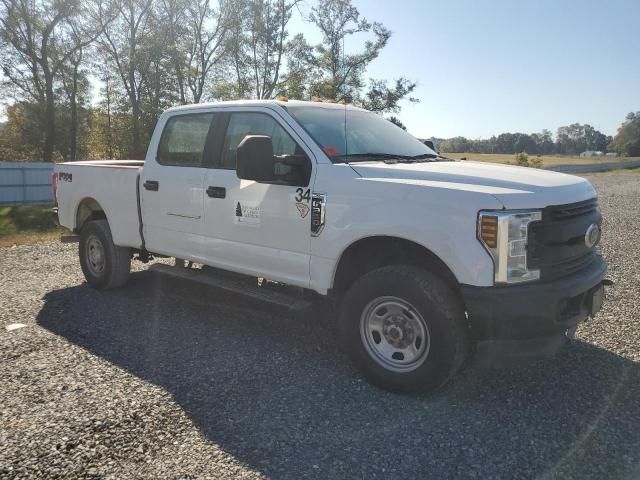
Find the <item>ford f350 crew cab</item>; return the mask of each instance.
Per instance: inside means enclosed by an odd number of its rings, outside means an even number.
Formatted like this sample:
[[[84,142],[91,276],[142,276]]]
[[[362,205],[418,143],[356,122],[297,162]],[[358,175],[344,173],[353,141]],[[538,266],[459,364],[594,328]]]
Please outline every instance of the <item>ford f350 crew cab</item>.
[[[99,289],[118,287],[126,283],[132,257],[146,261],[155,254],[202,264],[202,275],[275,281],[305,298],[314,293],[331,300],[339,315],[339,331],[347,353],[371,382],[395,391],[436,389],[455,373],[470,351],[496,358],[549,355],[566,342],[565,333],[597,312],[603,303],[606,263],[597,252],[601,222],[596,193],[589,181],[573,176],[536,169],[446,159],[381,116],[352,106],[319,102],[240,101],[179,107],[168,110],[159,119],[144,161],[91,161],[57,164],[54,173],[59,222],[79,236],[79,259],[88,284]],[[261,293],[282,300],[282,289]]]

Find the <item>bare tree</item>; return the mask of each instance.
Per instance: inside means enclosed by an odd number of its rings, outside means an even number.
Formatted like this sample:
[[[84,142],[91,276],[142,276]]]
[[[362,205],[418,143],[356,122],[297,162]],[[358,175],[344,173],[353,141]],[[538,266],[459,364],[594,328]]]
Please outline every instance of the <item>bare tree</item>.
[[[43,161],[52,162],[55,142],[55,96],[54,87],[62,68],[73,55],[93,42],[101,33],[101,29],[95,27],[89,19],[101,16],[103,26],[108,24],[112,18],[99,2],[90,5],[96,9],[92,11],[88,5],[78,0],[59,1],[51,0],[0,0],[0,37],[4,47],[2,55],[2,70],[5,77],[14,89],[39,105],[42,113],[42,129],[44,134]],[[70,30],[74,35],[67,35]]]
[[[187,31],[187,41],[186,82],[191,94],[191,102],[200,104],[208,82],[211,78],[213,68],[221,65],[226,51],[225,39],[230,26],[230,6],[223,0],[218,0],[217,5],[214,6],[210,0],[197,0],[188,10],[189,20]]]
[[[231,41],[230,53],[240,92],[244,96],[249,93],[254,97],[260,99],[272,98],[278,91],[282,82],[281,78],[286,52],[288,32],[287,27],[294,9],[301,0],[247,0],[242,11],[236,16],[240,21],[236,22],[230,37]],[[249,92],[246,88],[251,85]]]
[[[188,49],[185,44],[188,42],[187,33],[187,10],[189,3],[198,0],[161,0],[161,6],[160,11],[161,23],[165,23],[167,42],[166,49],[175,84],[178,88],[178,99],[181,104],[187,104],[187,94],[186,79],[187,71],[186,52]]]
[[[105,134],[106,152],[109,159],[114,159],[113,135],[112,120],[113,86],[112,87],[113,80],[111,75],[108,71],[103,77],[105,85],[103,90],[104,92],[103,104],[106,111],[106,130]]]
[[[180,103],[200,103],[203,99],[208,86],[212,79],[214,67],[222,65],[226,48],[226,36],[230,26],[231,13],[235,3],[225,0],[162,0],[161,15],[167,28],[168,46],[167,51],[172,69],[173,80],[177,84]]]
[[[143,67],[140,72],[142,80],[138,95],[141,107],[141,113],[146,135],[150,137],[157,121],[162,111],[176,103],[174,72],[171,66],[171,59],[167,52],[167,29],[161,18],[154,14],[151,20],[155,34],[144,38],[140,49],[139,64]]]
[[[229,59],[229,63],[232,72],[231,77],[234,81],[230,79],[226,84],[221,87],[223,91],[221,97],[238,98],[246,98],[250,96],[251,87],[251,83],[248,66],[249,62],[249,57],[246,51],[247,41],[244,30],[246,23],[245,19],[247,8],[247,0],[241,0],[234,4],[233,14],[229,18],[229,30],[226,42],[226,49]]]
[[[129,153],[130,158],[141,158],[145,149],[141,144],[141,106],[143,85],[147,78],[149,63],[140,49],[146,38],[151,35],[151,20],[153,0],[121,0],[117,8],[118,12],[115,21],[101,24],[102,32],[100,39],[101,51],[107,55],[113,64],[122,82],[131,109],[132,131],[132,140]]]
[[[77,160],[77,154],[78,126],[79,122],[78,107],[78,97],[80,85],[80,78],[82,74],[80,67],[83,61],[84,50],[81,48],[68,58],[67,72],[61,74],[63,87],[69,101],[70,115],[69,148],[69,152],[67,160],[72,161]]]

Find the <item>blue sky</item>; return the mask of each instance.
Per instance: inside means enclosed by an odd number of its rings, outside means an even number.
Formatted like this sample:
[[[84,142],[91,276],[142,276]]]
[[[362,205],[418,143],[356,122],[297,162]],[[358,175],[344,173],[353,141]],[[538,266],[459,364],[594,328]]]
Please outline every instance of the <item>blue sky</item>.
[[[422,102],[416,105],[405,104],[399,116],[413,135],[423,137],[447,137],[462,135],[471,138],[482,138],[507,131],[531,133],[547,128],[554,132],[560,126],[576,122],[590,124],[612,136],[628,112],[640,110],[640,0],[484,0],[352,0],[362,15],[371,21],[379,21],[394,32],[389,44],[370,67],[367,75],[378,78],[406,77],[419,83],[416,95]],[[289,27],[292,33],[302,29],[310,40],[319,41],[318,37],[310,33],[312,29],[297,16]],[[362,35],[357,41],[346,42],[346,50],[356,50],[366,37]],[[300,9],[304,17],[313,2],[306,0]]]

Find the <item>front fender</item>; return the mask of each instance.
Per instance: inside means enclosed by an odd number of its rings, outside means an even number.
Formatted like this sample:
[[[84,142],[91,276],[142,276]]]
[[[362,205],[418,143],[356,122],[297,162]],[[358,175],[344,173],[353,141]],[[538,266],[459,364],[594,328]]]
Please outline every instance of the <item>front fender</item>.
[[[312,283],[324,283],[327,289],[332,287],[338,263],[345,250],[351,245],[364,238],[376,236],[388,236],[408,240],[424,247],[438,257],[451,271],[459,283],[480,286],[493,286],[493,262],[476,237],[477,211],[485,209],[500,209],[504,206],[493,196],[489,194],[442,188],[432,188],[416,185],[401,185],[396,182],[376,181],[356,177],[351,188],[331,190],[348,192],[356,190],[355,194],[328,193],[326,208],[326,226],[320,237],[312,239]],[[325,270],[313,278],[315,269]]]

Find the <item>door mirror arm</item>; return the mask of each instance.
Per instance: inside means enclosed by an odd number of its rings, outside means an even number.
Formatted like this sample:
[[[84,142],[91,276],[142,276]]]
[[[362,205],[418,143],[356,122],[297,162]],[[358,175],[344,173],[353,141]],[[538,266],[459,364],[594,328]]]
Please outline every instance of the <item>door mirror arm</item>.
[[[293,155],[288,155],[276,156],[275,158],[286,165],[294,167],[305,167],[308,161],[308,157],[304,154],[297,154]]]
[[[291,180],[286,183],[293,186],[308,186],[311,174],[311,162],[306,154],[296,154],[292,155],[275,156],[276,161],[291,168],[291,170],[285,175]]]

